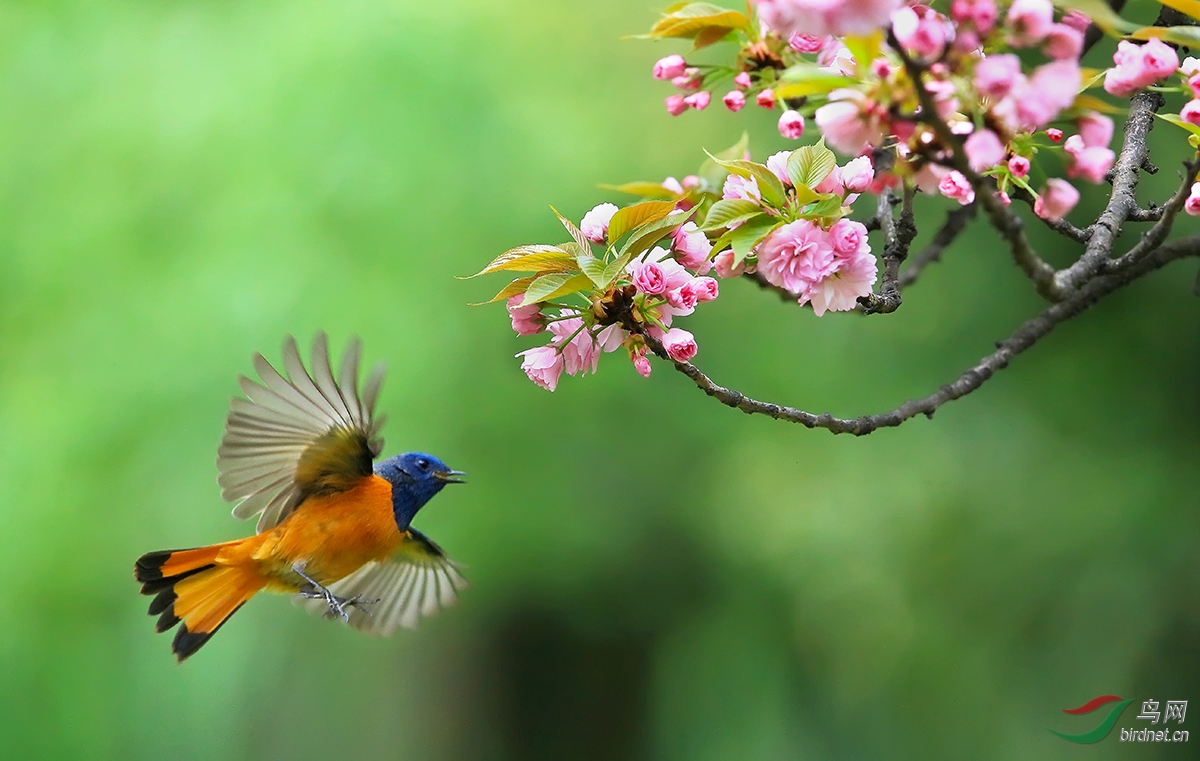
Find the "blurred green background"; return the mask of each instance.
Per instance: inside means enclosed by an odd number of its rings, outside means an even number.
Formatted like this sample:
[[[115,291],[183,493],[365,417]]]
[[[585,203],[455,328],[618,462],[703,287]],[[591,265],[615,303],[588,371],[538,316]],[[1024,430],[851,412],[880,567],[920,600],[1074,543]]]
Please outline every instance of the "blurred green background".
[[[605,356],[598,377],[567,378],[553,395],[526,381],[512,355],[535,342],[513,336],[501,306],[466,307],[491,295],[504,280],[456,281],[511,245],[562,239],[548,203],[575,218],[606,196],[595,184],[683,175],[749,128],[759,157],[785,146],[765,111],[665,115],[650,63],[682,46],[619,39],[652,21],[654,4],[363,0],[6,2],[0,16],[0,757],[16,759],[930,759],[1185,757],[1179,748],[1069,745],[1042,727],[1085,732],[1098,717],[1060,713],[1097,695],[1199,701],[1200,300],[1191,295],[1194,260],[1138,283],[1052,334],[976,394],[905,426],[860,439],[831,436],[722,408],[660,362],[645,381],[618,355]],[[416,521],[468,567],[473,586],[459,605],[415,631],[378,641],[306,615],[281,596],[256,598],[192,662],[176,666],[131,577],[132,560],[146,550],[217,542],[246,534],[217,494],[214,459],[228,403],[255,350],[275,361],[285,334],[307,340],[325,328],[339,351],[350,334],[362,335],[369,361],[386,361],[387,454],[421,448],[470,473],[470,485],[447,490]],[[687,322],[700,341],[699,363],[718,380],[758,397],[848,416],[884,410],[953,378],[1040,306],[991,231],[979,229],[909,292],[891,317],[814,316],[735,281]],[[1143,183],[1142,198],[1163,200],[1174,182],[1183,138],[1159,127],[1161,174]],[[1075,253],[1037,228],[1036,241],[1060,265]],[[927,201],[926,236],[945,204]]]

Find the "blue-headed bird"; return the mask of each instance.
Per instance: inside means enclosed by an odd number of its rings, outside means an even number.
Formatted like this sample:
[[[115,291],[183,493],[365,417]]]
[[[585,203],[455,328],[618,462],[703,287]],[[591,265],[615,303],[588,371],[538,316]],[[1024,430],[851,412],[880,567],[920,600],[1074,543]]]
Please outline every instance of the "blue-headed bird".
[[[192,655],[247,601],[260,590],[296,594],[310,611],[339,619],[364,632],[388,635],[400,625],[412,629],[420,618],[451,604],[466,584],[457,567],[436,544],[410,525],[416,513],[448,483],[461,483],[461,474],[430,454],[400,454],[372,465],[384,446],[378,432],[384,420],[373,413],[383,378],[383,365],[377,366],[359,393],[358,370],[361,345],[356,339],[348,345],[335,380],[324,333],[316,334],[308,373],[303,364],[295,340],[289,336],[283,347],[284,376],[258,353],[253,360],[262,385],[242,376],[238,381],[246,399],[234,397],[217,456],[218,482],[237,519],[259,518],[255,536],[200,548],[151,552],[136,560],[135,575],[145,595],[154,595],[148,613],[158,616],[158,633],[180,625],[171,648],[180,662]]]

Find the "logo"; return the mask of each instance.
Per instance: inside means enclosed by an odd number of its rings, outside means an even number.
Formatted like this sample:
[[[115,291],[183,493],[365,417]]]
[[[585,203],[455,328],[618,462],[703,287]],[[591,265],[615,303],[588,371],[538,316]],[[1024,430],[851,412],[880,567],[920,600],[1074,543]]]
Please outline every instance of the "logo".
[[[1141,711],[1135,719],[1142,721],[1149,721],[1152,727],[1124,728],[1120,730],[1120,742],[1188,742],[1188,730],[1167,729],[1166,724],[1173,719],[1177,725],[1183,724],[1186,716],[1187,700],[1167,700],[1163,710],[1159,710],[1160,703],[1152,699],[1143,702]],[[1070,742],[1082,744],[1088,744],[1098,742],[1108,736],[1126,708],[1135,699],[1124,699],[1115,695],[1104,695],[1092,699],[1077,708],[1063,709],[1064,713],[1075,715],[1089,714],[1104,706],[1115,703],[1101,722],[1092,730],[1077,734],[1070,734],[1046,727],[1048,731]],[[1162,728],[1156,729],[1152,725],[1158,725],[1161,718]]]

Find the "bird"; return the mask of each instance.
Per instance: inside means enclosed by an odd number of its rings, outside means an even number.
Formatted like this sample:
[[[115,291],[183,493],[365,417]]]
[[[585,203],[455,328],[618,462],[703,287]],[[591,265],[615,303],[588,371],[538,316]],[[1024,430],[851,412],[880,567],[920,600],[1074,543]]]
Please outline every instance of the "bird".
[[[233,397],[217,459],[218,484],[236,519],[259,517],[255,535],[206,547],[150,552],[136,560],[134,574],[143,594],[153,596],[148,613],[157,617],[156,632],[163,633],[178,625],[171,649],[180,664],[198,651],[241,606],[260,591],[290,593],[311,612],[338,619],[367,634],[389,635],[399,626],[414,629],[419,619],[454,603],[467,584],[458,566],[438,545],[410,524],[418,511],[448,484],[463,483],[463,474],[428,453],[408,452],[374,463],[385,445],[378,433],[385,419],[374,412],[384,373],[383,364],[376,366],[360,391],[358,382],[361,343],[356,337],[348,342],[335,380],[325,333],[316,333],[307,370],[294,337],[288,336],[282,348],[284,376],[259,353],[252,359],[261,384],[241,375],[238,382],[245,398]]]

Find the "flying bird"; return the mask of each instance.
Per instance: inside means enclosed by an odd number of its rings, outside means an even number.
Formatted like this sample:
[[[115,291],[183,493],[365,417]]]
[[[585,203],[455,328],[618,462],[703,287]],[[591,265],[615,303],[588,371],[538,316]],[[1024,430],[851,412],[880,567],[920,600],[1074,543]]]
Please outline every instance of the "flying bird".
[[[143,594],[154,596],[148,614],[159,616],[155,630],[162,633],[179,624],[171,649],[180,662],[195,654],[245,602],[261,590],[296,594],[311,612],[337,618],[366,633],[389,635],[399,626],[414,628],[419,619],[451,604],[466,584],[456,565],[434,542],[410,525],[416,513],[448,483],[462,483],[462,472],[451,469],[435,456],[414,451],[372,464],[384,446],[378,434],[384,418],[373,413],[384,372],[379,364],[359,393],[358,370],[361,347],[357,338],[348,344],[335,380],[324,332],[314,338],[309,372],[304,366],[294,337],[283,344],[283,375],[258,353],[253,360],[262,384],[240,376],[239,383],[246,398],[233,398],[217,460],[222,498],[235,504],[232,515],[243,520],[259,515],[256,535],[212,546],[146,553],[136,561],[134,574]]]

